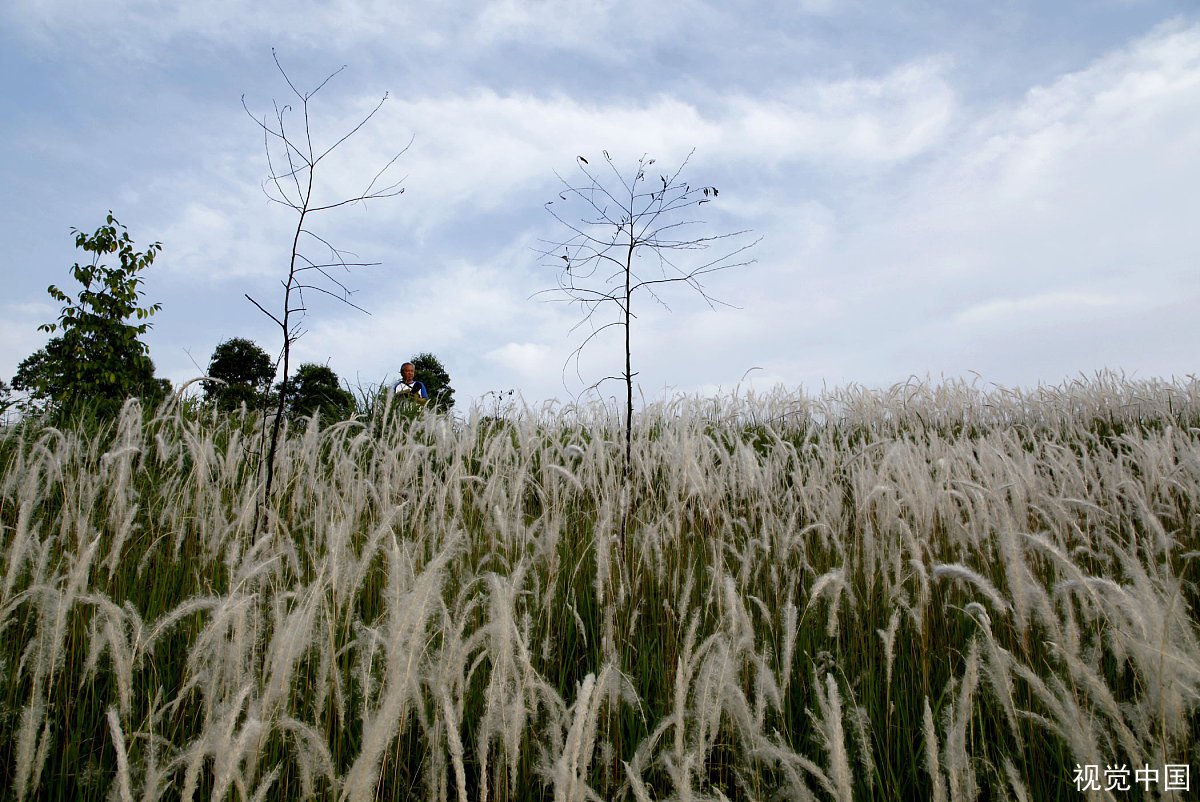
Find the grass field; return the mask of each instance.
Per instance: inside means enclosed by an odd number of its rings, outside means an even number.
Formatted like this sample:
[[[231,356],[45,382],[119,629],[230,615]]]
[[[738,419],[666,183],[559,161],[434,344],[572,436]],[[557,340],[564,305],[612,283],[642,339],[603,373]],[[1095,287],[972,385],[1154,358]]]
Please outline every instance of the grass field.
[[[111,425],[13,426],[0,435],[0,791],[11,799],[937,800],[1153,799],[1166,787],[1137,785],[1134,769],[1189,765],[1191,789],[1200,787],[1200,381],[1138,382],[1107,376],[1023,393],[952,383],[799,395],[679,400],[644,410],[635,421],[633,475],[624,482],[618,413],[601,408],[511,409],[501,416],[378,418],[288,430],[270,509],[259,512],[259,426],[170,407],[144,414],[134,403]],[[1075,768],[1128,766],[1130,791],[1077,792]]]

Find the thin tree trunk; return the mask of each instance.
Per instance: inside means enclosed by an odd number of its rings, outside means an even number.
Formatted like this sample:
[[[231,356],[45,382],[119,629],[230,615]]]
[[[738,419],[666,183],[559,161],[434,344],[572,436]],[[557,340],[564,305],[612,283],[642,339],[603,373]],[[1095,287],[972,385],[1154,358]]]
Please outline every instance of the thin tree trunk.
[[[631,280],[632,258],[635,247],[634,231],[631,208],[630,237],[625,266],[625,284],[624,309],[626,404],[625,415],[625,448],[623,468],[622,497],[622,508],[620,538],[622,558],[625,554],[625,546],[631,502],[632,428],[633,404],[633,376],[631,364]]]
[[[296,267],[299,250],[299,242],[311,198],[313,181],[313,172],[310,167],[303,203],[294,236],[289,271],[289,276],[285,289],[283,315],[281,324],[284,341],[282,357],[283,369],[278,403],[266,460],[266,477],[263,495],[263,510],[269,507],[273,483],[278,443],[284,414],[286,407],[286,398],[289,387],[290,365],[290,348],[292,341],[289,329],[290,307],[290,295],[295,285]]]

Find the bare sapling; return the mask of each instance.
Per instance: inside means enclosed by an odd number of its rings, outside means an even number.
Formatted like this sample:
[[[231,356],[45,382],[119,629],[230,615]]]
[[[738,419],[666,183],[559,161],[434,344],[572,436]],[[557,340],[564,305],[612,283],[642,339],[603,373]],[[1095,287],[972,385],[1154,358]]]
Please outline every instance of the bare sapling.
[[[286,279],[281,282],[283,291],[280,305],[275,313],[248,294],[244,296],[278,326],[281,337],[279,390],[269,443],[259,467],[265,466],[263,508],[269,505],[281,427],[288,400],[291,346],[304,334],[303,322],[306,312],[305,291],[327,296],[366,314],[370,313],[350,300],[354,292],[333,273],[349,273],[351,269],[376,266],[380,263],[357,261],[352,253],[338,248],[311,228],[313,215],[372,200],[394,197],[405,192],[400,180],[393,180],[392,169],[411,144],[411,140],[365,181],[365,189],[354,195],[329,199],[318,195],[317,168],[372,120],[388,98],[387,92],[371,110],[329,145],[316,145],[309,111],[313,99],[345,66],[334,71],[310,91],[299,91],[272,49],[273,58],[297,105],[273,103],[272,112],[260,118],[250,111],[243,94],[242,106],[262,131],[269,172],[261,187],[270,202],[285,206],[295,213]],[[291,122],[292,111],[300,116],[294,126]],[[323,254],[322,259],[309,256],[313,251]]]
[[[662,293],[680,284],[693,291],[711,308],[730,305],[711,296],[703,283],[714,273],[752,264],[745,254],[762,238],[747,242],[748,230],[711,234],[701,233],[704,222],[696,217],[702,205],[715,201],[720,193],[714,185],[692,186],[681,178],[694,150],[673,173],[650,173],[656,160],[643,155],[629,175],[620,171],[607,151],[602,151],[605,166],[596,171],[584,156],[577,156],[578,177],[575,181],[559,176],[562,187],[557,198],[544,206],[567,232],[565,239],[543,242],[544,264],[556,270],[556,286],[537,295],[578,306],[582,315],[571,331],[587,330],[586,336],[568,358],[579,372],[579,359],[585,348],[610,329],[619,329],[624,344],[624,371],[592,383],[590,390],[611,379],[624,384],[624,487],[619,540],[623,549],[628,525],[634,384],[632,325],[634,318],[633,297],[642,294],[669,310]]]

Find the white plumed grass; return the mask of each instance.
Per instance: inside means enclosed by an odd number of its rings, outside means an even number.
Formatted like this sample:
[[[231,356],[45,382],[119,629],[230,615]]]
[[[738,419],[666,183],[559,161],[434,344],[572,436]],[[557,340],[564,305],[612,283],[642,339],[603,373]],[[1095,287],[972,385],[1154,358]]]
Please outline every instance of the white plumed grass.
[[[623,480],[620,416],[605,407],[512,407],[500,415],[377,417],[321,427],[316,419],[285,427],[273,500],[263,509],[256,459],[263,430],[249,417],[219,418],[175,400],[154,413],[129,403],[111,423],[42,427],[34,420],[0,431],[0,785],[14,798],[144,799],[717,800],[1070,799],[1074,764],[1195,763],[1200,715],[1200,384],[1129,381],[1109,374],[1026,392],[914,381],[883,390],[848,387],[813,398],[786,392],[652,404],[636,418],[630,481]]]

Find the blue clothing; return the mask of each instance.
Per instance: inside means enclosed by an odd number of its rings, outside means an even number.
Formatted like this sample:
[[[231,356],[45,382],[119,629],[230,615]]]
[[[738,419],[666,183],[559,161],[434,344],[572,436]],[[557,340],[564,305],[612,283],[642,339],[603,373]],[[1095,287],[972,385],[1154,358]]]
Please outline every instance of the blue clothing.
[[[427,390],[422,382],[414,380],[411,384],[406,384],[402,379],[394,385],[393,390],[394,394],[399,395],[406,395],[412,393],[416,393],[419,398],[428,400],[429,396]]]

